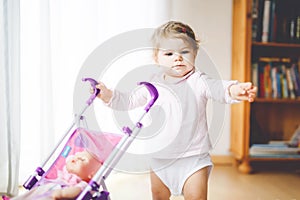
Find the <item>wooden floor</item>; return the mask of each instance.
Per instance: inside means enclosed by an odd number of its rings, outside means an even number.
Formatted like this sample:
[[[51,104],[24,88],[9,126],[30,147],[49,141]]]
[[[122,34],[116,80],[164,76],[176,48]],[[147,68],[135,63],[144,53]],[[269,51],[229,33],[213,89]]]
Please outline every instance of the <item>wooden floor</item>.
[[[211,177],[209,184],[209,199],[212,200],[257,200],[300,200],[300,171],[294,170],[295,169],[287,170],[278,169],[276,170],[263,169],[252,174],[240,174],[235,168],[228,166],[217,166],[214,170]]]
[[[284,166],[279,169],[273,169],[276,164],[272,164],[274,166],[262,168],[254,174],[242,174],[238,172],[236,168],[230,165],[215,165],[212,171],[209,181],[209,194],[208,199],[211,200],[300,200],[300,170]],[[112,200],[151,200],[150,183],[148,174],[139,174],[111,173],[106,181],[110,194]],[[183,200],[183,197],[171,197],[172,200]],[[296,167],[300,168],[298,164]]]
[[[252,174],[242,174],[237,171],[235,167],[227,165],[223,166],[218,165],[214,167],[209,180],[209,194],[208,199],[211,200],[300,200],[300,171],[295,169],[281,170],[283,169],[271,170],[263,169]],[[151,200],[150,188],[150,184],[148,175],[111,174],[111,179],[107,183],[110,189],[112,200]],[[172,200],[183,200],[183,197],[171,197]]]

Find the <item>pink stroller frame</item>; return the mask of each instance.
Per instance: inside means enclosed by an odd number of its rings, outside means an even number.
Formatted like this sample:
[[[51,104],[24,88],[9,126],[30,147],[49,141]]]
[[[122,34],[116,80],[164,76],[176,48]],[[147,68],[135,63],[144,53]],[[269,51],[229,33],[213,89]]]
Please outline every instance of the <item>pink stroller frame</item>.
[[[96,88],[97,83],[98,82],[91,78],[84,78],[83,81],[89,81],[94,92],[87,101],[84,107],[78,115],[76,115],[73,123],[48,157],[41,166],[36,168],[34,172],[23,185],[25,189],[30,190],[42,183],[44,178],[53,179],[57,177],[57,170],[62,170],[66,157],[84,149],[88,147],[93,151],[98,151],[97,157],[101,159],[103,163],[96,173],[89,182],[87,186],[83,189],[76,199],[79,200],[88,200],[92,199],[101,200],[110,200],[109,193],[105,184],[105,180],[121,158],[126,150],[140,131],[143,125],[142,125],[141,121],[151,108],[159,96],[157,90],[151,83],[145,82],[140,82],[139,85],[144,85],[148,90],[151,96],[151,99],[145,107],[144,112],[140,118],[132,128],[126,127],[128,126],[123,127],[123,131],[124,135],[91,131],[81,128],[76,128],[74,131],[74,126],[85,117],[82,115],[93,102],[100,90]],[[46,170],[44,170],[45,166],[50,162],[51,158],[60,147],[62,149],[52,165]],[[98,148],[105,148],[104,154],[100,155],[101,149]],[[61,147],[63,143],[63,149]]]

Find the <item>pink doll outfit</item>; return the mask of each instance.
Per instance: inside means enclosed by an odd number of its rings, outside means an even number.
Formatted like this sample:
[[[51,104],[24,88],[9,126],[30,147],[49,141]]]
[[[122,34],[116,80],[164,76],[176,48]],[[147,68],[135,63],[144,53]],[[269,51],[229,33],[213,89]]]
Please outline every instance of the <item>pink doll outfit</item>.
[[[40,185],[25,193],[24,194],[17,197],[10,199],[13,200],[33,200],[31,199],[38,200],[43,200],[52,199],[51,197],[53,189],[54,190],[61,189],[65,187],[74,186],[79,187],[83,189],[87,186],[87,182],[83,181],[77,176],[68,172],[65,167],[64,167],[62,171],[58,171],[58,175],[56,179],[43,179],[40,183]]]
[[[60,184],[62,187],[67,186],[77,186],[82,188],[83,189],[87,184],[86,182],[81,180],[81,178],[74,174],[69,173],[66,169],[66,167],[64,167],[62,171],[58,171],[58,178],[54,181],[56,182],[60,182]],[[50,182],[52,182],[51,180]]]

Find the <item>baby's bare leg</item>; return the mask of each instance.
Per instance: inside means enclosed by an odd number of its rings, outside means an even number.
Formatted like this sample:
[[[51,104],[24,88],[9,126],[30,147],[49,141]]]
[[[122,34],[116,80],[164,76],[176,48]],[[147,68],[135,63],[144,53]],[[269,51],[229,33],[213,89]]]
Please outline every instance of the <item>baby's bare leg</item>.
[[[207,167],[206,167],[199,170],[190,176],[186,181],[184,185],[183,190],[185,200],[207,200],[208,179],[208,172],[209,168]]]
[[[152,196],[153,200],[169,200],[169,199],[171,195],[169,189],[167,187],[154,172],[151,172],[150,175],[151,182],[151,186]]]

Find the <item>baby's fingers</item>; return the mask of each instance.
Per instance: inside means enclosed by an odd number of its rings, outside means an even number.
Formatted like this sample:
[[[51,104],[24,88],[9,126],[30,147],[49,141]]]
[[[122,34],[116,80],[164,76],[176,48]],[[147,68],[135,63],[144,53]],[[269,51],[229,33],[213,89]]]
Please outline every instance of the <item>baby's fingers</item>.
[[[248,101],[251,102],[253,102],[256,97],[257,91],[257,87],[255,86],[254,85],[251,89],[247,90],[248,97]]]
[[[90,94],[94,94],[95,90],[94,87],[90,87]]]
[[[103,90],[107,89],[104,83],[100,82],[96,85],[97,90],[98,89],[102,90],[105,89]]]
[[[252,83],[250,82],[243,82],[245,83],[240,83],[239,85],[242,90],[244,90],[243,94],[244,93],[245,95],[246,91],[247,91],[252,89],[253,87]]]

